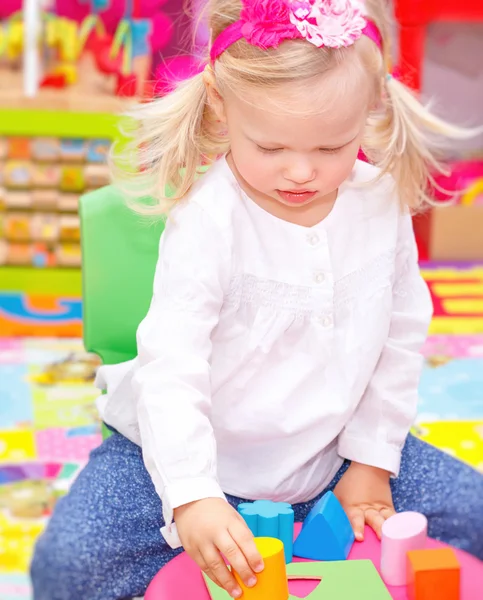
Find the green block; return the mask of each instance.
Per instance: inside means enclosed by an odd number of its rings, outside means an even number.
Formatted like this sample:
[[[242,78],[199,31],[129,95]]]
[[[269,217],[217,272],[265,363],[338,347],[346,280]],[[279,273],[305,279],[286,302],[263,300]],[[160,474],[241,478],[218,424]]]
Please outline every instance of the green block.
[[[306,598],[312,600],[391,600],[391,596],[371,560],[351,560],[349,561],[319,562],[303,562],[291,563],[287,565],[287,575],[290,580],[305,579],[321,579],[320,583]],[[206,585],[211,596],[212,600],[230,600],[229,594],[219,587],[203,574]],[[288,600],[299,600],[296,596],[290,595]]]

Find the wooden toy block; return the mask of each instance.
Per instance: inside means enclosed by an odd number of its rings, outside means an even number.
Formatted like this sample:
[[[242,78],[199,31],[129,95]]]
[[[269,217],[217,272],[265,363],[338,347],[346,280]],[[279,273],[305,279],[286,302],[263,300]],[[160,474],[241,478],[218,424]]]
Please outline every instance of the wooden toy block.
[[[45,213],[37,213],[33,215],[31,225],[31,234],[33,240],[44,242],[53,242],[58,240],[59,236],[59,218],[57,214]]]
[[[85,176],[83,167],[77,166],[64,166],[61,172],[60,191],[71,193],[80,193],[84,191],[85,187]]]
[[[56,138],[35,138],[32,142],[32,157],[35,161],[42,162],[54,162],[60,159],[60,140]]]
[[[407,551],[422,549],[425,547],[427,538],[427,520],[425,516],[419,513],[413,512],[404,512],[394,515],[385,521],[382,528],[381,561],[381,573],[384,580],[388,585],[397,586],[406,585],[407,579]]]
[[[67,242],[80,242],[80,219],[78,215],[61,215],[59,221],[59,236],[60,240]]]
[[[7,157],[8,150],[7,139],[2,137],[0,137],[0,160],[4,161]]]
[[[19,209],[27,209],[31,208],[32,204],[32,197],[30,192],[21,192],[7,191],[4,196],[4,200],[5,208],[9,210],[12,209],[14,210]]]
[[[32,170],[30,162],[14,161],[10,161],[5,164],[4,177],[5,187],[12,189],[27,189],[31,187],[32,181]]]
[[[0,238],[0,265],[5,265],[7,262],[7,244],[5,240]]]
[[[74,212],[74,213],[78,212],[79,204],[79,194],[59,194],[57,198],[57,209],[62,212]]]
[[[55,247],[55,256],[58,264],[61,266],[77,267],[81,265],[81,249],[79,244],[72,244],[62,243]]]
[[[7,213],[4,224],[5,236],[6,239],[13,242],[24,242],[31,240],[31,216],[27,213]]]
[[[61,180],[61,172],[60,167],[54,164],[32,164],[32,184],[34,188],[49,189],[56,189],[59,187]]]
[[[54,267],[57,265],[57,261],[54,250],[52,248],[49,244],[39,242],[32,245],[32,262],[33,266],[41,268],[50,267]]]
[[[87,160],[89,163],[106,164],[111,143],[109,140],[93,140],[89,142],[87,152]]]
[[[391,596],[379,575],[373,563],[369,560],[356,560],[352,561],[314,562],[298,562],[287,565],[287,580],[320,580],[320,584],[304,598],[312,600],[391,600]],[[205,581],[212,600],[229,600],[229,595],[205,576]],[[299,600],[299,597],[289,594],[289,600]],[[262,600],[272,600],[272,596],[268,594]],[[245,599],[245,595],[241,597]]]
[[[7,250],[6,263],[10,265],[21,266],[28,266],[32,264],[33,251],[32,244],[26,243],[8,243],[7,246]]]
[[[13,137],[8,139],[8,143],[7,158],[11,160],[17,160],[22,161],[31,159],[31,139],[24,137]]]
[[[407,553],[407,572],[408,600],[460,600],[460,565],[454,551],[450,548],[438,549],[412,550]]]
[[[58,206],[60,194],[55,190],[43,189],[38,190],[32,190],[32,208],[39,210],[56,210]]]
[[[281,540],[284,546],[285,559],[286,563],[292,562],[293,554],[294,520],[294,512],[290,504],[283,502],[274,502],[266,500],[261,500],[251,503],[243,503],[238,506],[238,512],[242,516],[255,537],[266,537],[275,538]]]
[[[62,162],[73,163],[81,163],[85,161],[87,149],[87,144],[86,140],[82,139],[68,139],[66,138],[61,140],[60,145],[60,159]]]
[[[353,545],[355,538],[351,524],[340,503],[332,492],[327,492],[312,509],[303,524],[301,532],[294,543],[293,554],[299,557],[315,560],[332,561],[338,561],[346,559]]]
[[[110,184],[110,173],[108,165],[92,164],[86,167],[85,172],[85,178],[87,187],[92,189],[96,189],[104,186]]]

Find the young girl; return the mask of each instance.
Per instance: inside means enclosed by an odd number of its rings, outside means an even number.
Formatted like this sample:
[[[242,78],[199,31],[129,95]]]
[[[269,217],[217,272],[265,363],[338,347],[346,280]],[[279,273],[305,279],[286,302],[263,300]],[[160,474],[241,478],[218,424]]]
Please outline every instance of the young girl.
[[[168,96],[139,108],[138,169],[126,183],[157,198],[155,212],[164,213],[173,205],[161,243],[151,308],[138,330],[138,357],[130,362],[100,369],[98,381],[108,391],[99,402],[102,418],[115,432],[96,452],[66,498],[62,499],[37,547],[31,570],[36,600],[115,600],[142,594],[157,571],[183,547],[209,576],[236,598],[242,593],[219,555],[223,553],[249,586],[264,567],[249,531],[235,509],[241,500],[266,498],[292,503],[299,522],[326,490],[334,490],[350,518],[358,540],[363,540],[365,523],[380,535],[382,523],[396,511],[416,510],[428,516],[430,535],[483,558],[483,477],[475,471],[407,434],[415,417],[422,360],[419,353],[431,316],[430,295],[419,273],[410,213],[428,201],[427,181],[437,164],[430,142],[436,134],[465,135],[431,116],[387,70],[388,48],[383,0],[243,0],[213,0],[210,10],[212,43],[208,67]],[[214,156],[219,157],[196,182],[197,167]],[[174,201],[163,196],[167,186],[178,191]],[[370,163],[356,160],[361,147]]]

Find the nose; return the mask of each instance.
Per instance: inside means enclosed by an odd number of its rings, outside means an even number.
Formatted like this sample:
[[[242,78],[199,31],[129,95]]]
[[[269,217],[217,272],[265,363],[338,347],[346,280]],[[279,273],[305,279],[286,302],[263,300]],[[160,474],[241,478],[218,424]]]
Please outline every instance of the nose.
[[[300,157],[292,160],[286,168],[284,174],[285,179],[299,185],[305,184],[313,181],[316,176],[316,171],[311,161],[307,158]]]

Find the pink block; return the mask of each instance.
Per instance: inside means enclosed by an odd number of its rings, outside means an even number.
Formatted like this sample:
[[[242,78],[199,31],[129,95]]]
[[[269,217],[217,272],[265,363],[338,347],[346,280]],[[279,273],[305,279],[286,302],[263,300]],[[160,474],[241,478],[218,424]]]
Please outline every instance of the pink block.
[[[407,551],[421,549],[425,547],[427,539],[427,520],[425,516],[416,512],[404,512],[395,515],[386,520],[382,528],[381,561],[381,573],[384,580],[387,584],[394,586],[399,586],[406,585],[406,571]]]

